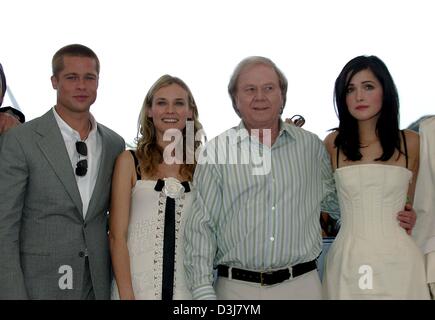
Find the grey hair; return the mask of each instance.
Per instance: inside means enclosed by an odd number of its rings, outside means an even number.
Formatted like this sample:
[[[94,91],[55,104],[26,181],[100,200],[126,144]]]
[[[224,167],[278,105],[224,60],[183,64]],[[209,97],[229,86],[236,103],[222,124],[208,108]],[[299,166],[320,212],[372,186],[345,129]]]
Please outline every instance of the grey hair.
[[[237,85],[238,79],[242,70],[246,67],[252,65],[256,65],[260,64],[272,67],[272,68],[276,73],[278,77],[283,103],[281,110],[281,114],[286,103],[286,97],[288,85],[288,81],[284,74],[276,65],[271,59],[265,57],[259,56],[251,56],[244,59],[238,64],[234,70],[229,82],[228,87],[228,92],[230,96],[232,103],[234,109],[237,115],[241,116],[236,104],[236,100],[235,98],[237,90]]]

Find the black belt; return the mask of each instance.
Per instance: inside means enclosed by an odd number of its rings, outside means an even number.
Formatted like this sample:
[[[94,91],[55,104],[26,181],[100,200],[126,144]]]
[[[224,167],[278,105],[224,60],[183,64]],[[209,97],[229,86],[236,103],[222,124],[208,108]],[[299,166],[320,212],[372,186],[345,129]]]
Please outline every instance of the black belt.
[[[247,270],[236,268],[235,267],[231,268],[231,278],[233,279],[251,282],[259,283],[262,285],[273,285],[304,274],[317,268],[316,260],[298,264],[294,266],[287,268],[273,271],[261,272]],[[218,276],[229,277],[229,267],[225,265],[218,265],[217,269],[218,271]]]

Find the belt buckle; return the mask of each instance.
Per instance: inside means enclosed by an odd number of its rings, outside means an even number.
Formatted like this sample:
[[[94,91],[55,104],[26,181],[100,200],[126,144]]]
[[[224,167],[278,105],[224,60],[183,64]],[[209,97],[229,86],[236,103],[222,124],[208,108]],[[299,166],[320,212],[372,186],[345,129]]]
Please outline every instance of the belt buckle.
[[[261,286],[265,286],[264,281],[264,280],[263,276],[264,272],[260,272],[260,282]]]
[[[261,286],[266,286],[269,284],[265,284],[264,281],[265,280],[264,277],[265,274],[273,274],[273,272],[269,272],[271,271],[267,272],[260,272],[260,282]]]

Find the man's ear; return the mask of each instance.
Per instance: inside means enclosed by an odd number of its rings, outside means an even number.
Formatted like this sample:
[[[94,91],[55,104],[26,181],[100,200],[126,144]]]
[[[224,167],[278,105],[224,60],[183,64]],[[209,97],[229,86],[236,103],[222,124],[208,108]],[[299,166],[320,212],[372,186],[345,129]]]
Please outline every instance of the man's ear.
[[[57,90],[58,88],[58,81],[56,77],[57,76],[52,75],[54,76],[51,76],[51,81],[53,89]]]

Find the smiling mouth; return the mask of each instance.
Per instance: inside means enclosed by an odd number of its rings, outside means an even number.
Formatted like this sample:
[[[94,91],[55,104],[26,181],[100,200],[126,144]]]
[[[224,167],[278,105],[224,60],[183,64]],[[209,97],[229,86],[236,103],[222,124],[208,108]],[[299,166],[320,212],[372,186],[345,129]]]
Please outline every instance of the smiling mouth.
[[[164,122],[167,123],[176,123],[180,120],[172,118],[171,118],[166,118],[161,120]]]

